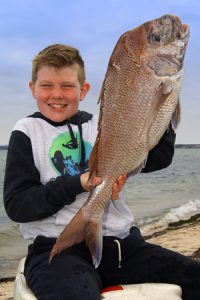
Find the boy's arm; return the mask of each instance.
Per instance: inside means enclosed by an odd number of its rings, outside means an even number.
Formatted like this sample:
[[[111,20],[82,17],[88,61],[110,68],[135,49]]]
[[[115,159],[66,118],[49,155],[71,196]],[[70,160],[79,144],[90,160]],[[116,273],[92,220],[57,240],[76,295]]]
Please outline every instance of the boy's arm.
[[[171,164],[174,154],[174,147],[176,135],[170,123],[169,127],[164,134],[159,142],[149,153],[145,167],[142,170],[143,173],[151,172],[159,170],[165,168]]]
[[[34,164],[30,139],[23,133],[19,131],[14,131],[12,134],[10,139],[6,165],[4,185],[4,203],[7,214],[13,221],[23,223],[38,220],[50,216],[58,211],[66,204],[71,204],[75,199],[76,195],[84,191],[80,181],[80,175],[72,176],[60,176],[48,182],[44,186],[40,181],[40,175]]]

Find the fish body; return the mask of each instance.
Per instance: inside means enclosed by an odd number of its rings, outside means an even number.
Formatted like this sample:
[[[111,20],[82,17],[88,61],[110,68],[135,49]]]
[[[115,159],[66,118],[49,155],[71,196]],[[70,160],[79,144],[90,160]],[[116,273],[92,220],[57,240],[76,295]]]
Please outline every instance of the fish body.
[[[88,199],[59,237],[50,254],[50,262],[56,254],[77,243],[84,241],[90,250],[95,268],[99,265],[102,253],[102,220],[105,206],[110,200],[113,185],[119,175],[139,172],[144,166],[149,152],[159,141],[171,122],[172,126],[176,129],[180,118],[180,111],[179,98],[183,73],[183,63],[185,51],[189,36],[189,30],[187,25],[183,25],[178,17],[170,15],[165,15],[160,18],[146,23],[132,30],[128,31],[121,36],[114,49],[109,61],[107,70],[100,95],[100,112],[97,138],[89,161],[90,177],[99,176],[103,179],[102,183],[91,191]]]

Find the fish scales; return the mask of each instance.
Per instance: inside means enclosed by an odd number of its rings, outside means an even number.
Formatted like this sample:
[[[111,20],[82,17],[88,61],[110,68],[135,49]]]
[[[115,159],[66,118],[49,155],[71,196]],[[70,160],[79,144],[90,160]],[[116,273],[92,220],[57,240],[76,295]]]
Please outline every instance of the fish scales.
[[[100,264],[102,252],[102,221],[105,207],[109,204],[113,185],[120,174],[137,174],[144,165],[150,150],[159,142],[170,122],[175,130],[180,118],[180,112],[179,97],[183,72],[183,64],[185,51],[189,36],[189,29],[187,25],[182,24],[178,17],[170,15],[165,15],[160,18],[147,22],[136,28],[126,32],[119,39],[111,55],[100,95],[100,113],[97,138],[89,160],[90,178],[97,176],[102,177],[102,183],[91,191],[87,200],[61,234],[53,248],[50,257],[50,261],[58,253],[74,244],[85,241],[91,253],[95,267]]]

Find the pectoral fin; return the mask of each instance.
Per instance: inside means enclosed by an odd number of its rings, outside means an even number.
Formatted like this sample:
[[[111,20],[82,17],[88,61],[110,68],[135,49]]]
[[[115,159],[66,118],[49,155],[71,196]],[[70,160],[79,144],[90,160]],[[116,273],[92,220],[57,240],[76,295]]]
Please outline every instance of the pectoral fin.
[[[160,86],[162,94],[165,95],[169,95],[173,90],[170,80],[165,80],[167,81],[163,81]]]
[[[152,122],[153,121],[154,121],[161,107],[165,102],[167,97],[169,97],[169,96],[173,90],[170,80],[165,80],[167,81],[162,81],[159,85],[157,89],[151,105],[149,111],[149,113],[146,119],[145,126],[144,130],[148,131],[151,126]]]

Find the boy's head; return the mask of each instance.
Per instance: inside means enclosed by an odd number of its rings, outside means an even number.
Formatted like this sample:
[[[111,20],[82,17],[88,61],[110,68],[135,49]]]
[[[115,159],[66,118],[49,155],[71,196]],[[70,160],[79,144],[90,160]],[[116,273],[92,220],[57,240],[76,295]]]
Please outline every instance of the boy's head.
[[[32,92],[33,97],[36,99],[39,110],[44,116],[56,122],[62,122],[63,120],[71,118],[75,114],[76,114],[79,108],[79,104],[85,97],[91,86],[85,80],[84,63],[80,55],[78,50],[69,46],[59,44],[55,44],[48,47],[41,51],[33,60],[32,75],[32,79],[29,83],[29,86]]]
[[[32,63],[32,82],[35,83],[37,79],[37,75],[39,70],[44,66],[51,66],[57,68],[61,68],[67,66],[77,65],[78,67],[78,77],[81,87],[85,81],[85,73],[84,62],[77,49],[67,45],[59,44],[55,44],[47,47],[38,53],[34,59]]]

